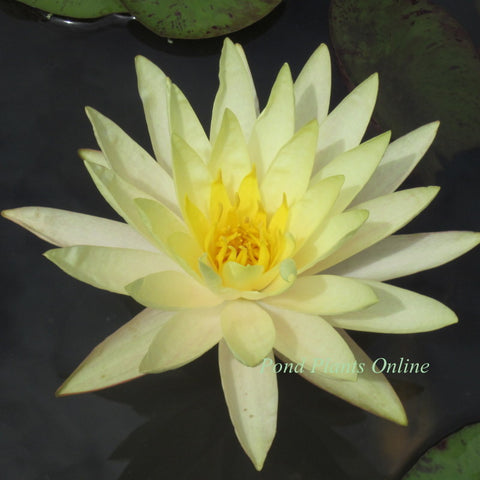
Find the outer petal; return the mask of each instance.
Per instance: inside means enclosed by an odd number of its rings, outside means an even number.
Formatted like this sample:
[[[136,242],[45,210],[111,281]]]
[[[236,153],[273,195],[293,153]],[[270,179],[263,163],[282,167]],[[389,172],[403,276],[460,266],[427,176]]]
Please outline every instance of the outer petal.
[[[143,305],[160,309],[173,309],[196,308],[215,306],[222,302],[222,299],[215,295],[206,287],[198,282],[190,276],[184,273],[176,271],[159,271],[138,279],[126,286],[126,291],[136,300]]]
[[[233,354],[239,361],[250,367],[258,365],[272,350],[275,339],[275,330],[272,320],[266,311],[254,302],[243,300],[235,300],[226,304],[225,308],[221,311],[221,321],[223,334],[224,338]]]
[[[172,209],[178,209],[173,181],[166,171],[143,149],[134,141],[119,127],[113,122],[92,108],[87,107],[86,111],[94,130],[97,140],[111,167],[116,173],[133,186],[157,199]]]
[[[203,309],[191,309],[178,312],[165,323],[157,333],[140,365],[140,371],[144,373],[158,373],[177,368],[191,362],[202,355],[220,341],[222,335],[220,326],[219,307]]]
[[[275,434],[276,428],[278,397],[276,375],[271,368],[264,371],[264,366],[248,367],[237,361],[224,341],[219,343],[219,362],[222,385],[231,420],[240,443],[257,470],[261,470]],[[272,353],[265,359],[274,362]]]
[[[372,369],[372,361],[348,335],[344,331],[340,330],[338,332],[343,338],[349,346],[355,357],[357,370],[359,374],[356,382],[346,382],[333,379],[312,372],[308,370],[304,370],[300,375],[315,385],[335,395],[360,408],[402,425],[407,425],[407,418],[403,407],[397,395],[384,375],[380,373],[375,373]]]
[[[219,71],[220,86],[215,98],[212,114],[210,133],[210,140],[213,144],[216,140],[224,114],[225,109],[230,109],[238,119],[242,129],[246,138],[250,137],[251,131],[257,116],[257,105],[256,94],[253,81],[246,60],[239,50],[230,39],[226,38],[223,46]]]
[[[454,312],[441,303],[431,298],[403,289],[383,283],[371,281],[363,281],[373,289],[379,299],[378,303],[363,311],[331,317],[327,320],[334,326],[347,329],[383,333],[415,333],[435,330],[456,323],[458,320]]]
[[[333,210],[337,213],[343,211],[351,202],[367,182],[377,167],[388,145],[390,138],[390,132],[386,132],[338,156],[325,166],[321,168],[312,180],[312,184],[332,176],[343,175],[345,179],[342,189]]]
[[[447,232],[425,233],[402,235],[395,235],[388,237],[369,248],[332,267],[328,272],[333,274],[382,281],[397,278],[439,266],[452,260],[462,255],[480,243],[480,234],[475,232],[459,231],[451,231]]]
[[[234,193],[238,191],[239,186],[244,177],[252,171],[252,167],[245,138],[239,121],[232,111],[226,108],[218,136],[216,138],[209,166],[210,171],[213,178],[217,178],[218,172],[221,170],[223,184],[225,185],[232,199],[234,198]]]
[[[263,299],[267,304],[299,312],[320,315],[333,315],[361,310],[377,302],[378,300],[372,289],[360,282],[347,278],[330,275],[317,275],[313,276],[302,276],[287,290],[279,295]]]
[[[85,161],[91,163],[99,165],[105,168],[110,169],[111,167],[108,161],[102,151],[98,150],[91,149],[87,149],[79,149],[78,152],[79,156]]]
[[[155,155],[159,163],[169,172],[171,172],[172,156],[171,152],[170,133],[170,117],[169,113],[170,105],[170,96],[171,82],[159,68],[143,56],[136,56],[135,63],[138,81],[138,89],[143,105],[149,133]]]
[[[423,156],[431,144],[438,130],[439,122],[435,122],[422,126],[398,139],[389,145],[378,167],[366,185],[360,193],[355,199],[352,206],[383,195],[391,193],[397,189]]]
[[[274,212],[281,204],[285,194],[289,205],[293,204],[302,198],[307,189],[310,179],[313,165],[318,128],[318,123],[314,120],[305,126],[300,130],[282,147],[270,166],[260,186],[260,190],[266,211],[270,213]]]
[[[264,304],[265,309],[269,312],[274,322],[276,331],[275,349],[291,360],[299,364],[304,364],[304,368],[316,371],[326,376],[346,380],[356,380],[356,372],[352,367],[355,359],[348,345],[329,323],[320,317],[283,309]]]
[[[100,165],[86,161],[85,164],[93,180],[99,191],[112,208],[131,225],[147,238],[150,238],[150,234],[144,223],[142,218],[134,202],[138,198],[148,198],[154,200],[152,197],[133,186],[114,173],[111,169],[105,168]]]
[[[125,286],[137,279],[153,273],[167,269],[172,270],[180,270],[179,266],[168,257],[160,252],[155,253],[139,250],[120,248],[89,246],[75,246],[49,250],[44,255],[68,274],[79,280],[99,288],[122,294],[127,294]]]
[[[211,150],[211,146],[202,126],[195,113],[188,101],[181,91],[176,85],[172,84],[170,104],[171,135],[179,135],[206,163],[210,156]]]
[[[360,142],[365,132],[371,117],[377,96],[378,88],[378,74],[373,74],[357,87],[346,97],[342,101],[328,116],[320,126],[319,133],[315,171],[325,165],[338,155],[357,146]]]
[[[308,272],[312,274],[322,271],[367,248],[390,235],[405,225],[423,210],[433,199],[439,191],[439,187],[419,187],[393,193],[361,204],[355,207],[365,209],[370,213],[368,219],[362,226],[349,240],[334,253],[320,262]]]
[[[327,117],[330,99],[331,81],[331,68],[329,51],[325,44],[321,44],[315,51],[308,60],[301,71],[294,85],[295,102],[296,124],[296,129],[298,129],[315,118],[320,123]]]
[[[57,209],[42,207],[25,207],[2,211],[4,217],[27,229],[42,239],[57,246],[91,245],[135,249],[157,252],[156,248],[136,231],[127,224],[103,218]]]
[[[295,122],[294,115],[294,102],[293,85],[290,70],[287,64],[284,64],[279,73],[271,92],[267,105],[258,118],[254,126],[250,140],[249,148],[251,157],[255,162],[259,179],[262,180],[271,163],[280,149],[293,135]]]
[[[93,350],[57,391],[57,395],[67,395],[97,390],[121,383],[143,375],[138,368],[156,334],[162,326],[174,314],[170,312],[162,312],[157,310],[145,309],[117,331],[108,337]]]

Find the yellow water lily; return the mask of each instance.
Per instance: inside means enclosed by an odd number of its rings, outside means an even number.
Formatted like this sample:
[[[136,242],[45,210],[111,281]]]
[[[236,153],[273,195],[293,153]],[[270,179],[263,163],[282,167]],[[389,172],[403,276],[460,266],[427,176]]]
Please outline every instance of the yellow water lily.
[[[126,223],[51,208],[27,207],[4,211],[3,215],[60,248],[47,251],[45,256],[73,277],[103,289],[131,296],[147,308],[96,347],[57,392],[64,395],[101,389],[146,374],[175,369],[193,360],[218,344],[222,384],[232,423],[240,443],[257,469],[261,469],[275,434],[277,410],[276,355],[299,368],[299,373],[316,385],[364,409],[401,424],[407,424],[404,408],[385,377],[371,369],[372,362],[343,329],[392,333],[422,332],[440,328],[458,321],[450,309],[433,299],[383,282],[440,265],[466,252],[480,242],[480,235],[472,232],[451,232],[392,235],[423,210],[437,194],[438,187],[424,187],[395,191],[430,146],[439,123],[425,125],[391,143],[389,131],[361,144],[379,89],[377,74],[367,78],[329,114],[330,62],[327,46],[321,45],[312,55],[294,83],[288,65],[281,67],[265,108],[259,112],[255,89],[243,49],[226,39],[220,61],[220,86],[214,102],[209,138],[183,93],[162,71],[142,56],[136,59],[138,84],[156,160],[111,121],[92,108],[86,108],[101,151],[84,150],[80,153],[99,191]],[[363,374],[353,366],[364,364]]]

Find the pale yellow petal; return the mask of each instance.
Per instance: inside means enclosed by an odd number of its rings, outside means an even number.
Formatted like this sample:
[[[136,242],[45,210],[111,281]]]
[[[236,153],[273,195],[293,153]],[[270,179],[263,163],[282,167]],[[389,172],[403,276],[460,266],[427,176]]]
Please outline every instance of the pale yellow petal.
[[[249,145],[250,154],[257,167],[257,173],[260,180],[262,179],[279,150],[293,135],[295,126],[293,85],[290,70],[287,64],[284,64],[279,73],[272,89],[267,105],[260,115],[257,119],[252,132]]]
[[[258,290],[259,286],[258,285],[264,271],[264,267],[260,265],[247,265],[245,266],[233,261],[230,261],[225,263],[222,269],[222,276],[225,286],[239,290]]]
[[[243,48],[240,44],[236,43],[235,46],[240,57],[244,64],[245,70],[247,71],[249,80],[251,83],[251,88],[253,92],[255,110],[256,114],[257,117],[259,113],[259,104],[255,88],[255,86],[251,72],[245,52]]]
[[[257,108],[256,93],[248,65],[245,58],[231,40],[226,38],[224,42],[220,60],[219,75],[220,84],[213,106],[210,133],[210,139],[213,144],[216,140],[224,115],[225,109],[231,110],[237,118],[246,138],[249,138],[255,121],[257,116]]]
[[[338,213],[344,210],[361,190],[375,171],[389,143],[391,132],[386,132],[358,146],[339,155],[326,165],[319,170],[312,180],[313,185],[320,180],[333,176],[340,175],[344,175],[345,181],[333,211]]]
[[[208,210],[210,199],[210,190],[213,179],[206,165],[197,152],[192,148],[180,137],[174,135],[172,139],[173,161],[174,179],[176,187],[178,202],[183,211],[187,195],[193,204],[206,214]]]
[[[137,279],[158,271],[167,270],[180,270],[179,266],[172,260],[161,252],[154,253],[145,251],[121,248],[90,246],[74,246],[49,250],[44,255],[68,274],[79,280],[99,288],[122,294],[127,294],[125,286]]]
[[[294,84],[296,124],[296,129],[300,128],[311,120],[315,119],[320,123],[327,117],[330,101],[331,79],[331,68],[329,51],[326,45],[323,44],[318,47],[305,64]]]
[[[334,252],[342,247],[360,228],[367,220],[369,213],[367,210],[352,210],[330,218],[321,228],[314,232],[294,256],[298,271],[301,273],[308,269],[315,270],[314,274],[322,270],[316,266],[325,257],[327,261]]]
[[[330,275],[316,275],[314,276],[303,276],[297,279],[290,288],[281,294],[263,299],[267,304],[299,312],[320,315],[333,315],[361,310],[377,302],[378,300],[373,290],[363,283],[352,279]]]
[[[388,237],[367,249],[330,268],[329,273],[373,280],[382,281],[401,277],[442,265],[462,255],[480,243],[480,234],[475,232],[461,231],[450,231],[446,232],[424,233],[402,235],[393,235]]]
[[[97,188],[104,198],[117,213],[128,223],[148,239],[152,238],[144,223],[142,218],[134,202],[136,199],[141,197],[156,200],[125,181],[110,169],[97,164],[85,160],[85,165],[93,180]]]
[[[114,172],[130,184],[160,201],[173,210],[178,209],[173,181],[169,174],[143,149],[134,141],[119,127],[113,122],[92,108],[87,107],[86,111],[93,128],[97,140],[109,164]]]
[[[295,239],[296,247],[298,250],[314,231],[324,222],[331,210],[341,190],[344,180],[344,176],[333,176],[320,181],[309,188],[301,200],[297,202],[290,208],[287,229]]]
[[[369,218],[358,232],[331,255],[320,262],[308,272],[312,274],[326,269],[348,258],[387,237],[405,225],[421,212],[433,199],[439,191],[439,187],[419,187],[400,191],[362,203],[356,207],[364,209],[369,212]]]
[[[227,303],[221,313],[221,323],[224,338],[233,354],[239,361],[250,367],[258,365],[272,350],[275,339],[275,330],[272,320],[266,311],[255,303],[247,300],[235,300]]]
[[[140,364],[156,334],[171,317],[174,312],[164,312],[157,310],[145,309],[98,345],[94,349],[77,368],[65,381],[61,387],[57,390],[56,395],[60,396],[93,391],[119,384],[143,375],[139,368]]]
[[[257,470],[261,470],[275,435],[276,428],[278,397],[276,374],[271,370],[263,369],[263,364],[256,367],[248,367],[239,362],[231,353],[225,342],[221,341],[219,345],[219,362],[222,385],[231,420],[235,430],[238,440]],[[271,362],[275,362],[271,353],[265,358]]]
[[[316,143],[318,131],[318,125],[315,119],[306,125],[300,130],[282,147],[269,167],[263,180],[260,185],[260,190],[262,197],[264,207],[268,213],[273,213],[281,204],[285,195],[289,206],[301,199],[306,191],[309,184],[314,160]]]
[[[200,279],[199,272],[199,267],[198,263],[200,258],[204,253],[200,248],[197,241],[193,238],[191,234],[182,232],[176,232],[169,236],[167,245],[169,252],[177,263],[194,278]]]
[[[188,101],[181,91],[176,85],[172,84],[170,100],[170,121],[171,135],[177,135],[183,139],[197,154],[201,158],[203,162],[207,162],[211,153],[211,145],[200,122]]]
[[[317,370],[320,374],[335,378],[354,381],[357,377],[356,373],[351,367],[355,359],[348,345],[330,324],[321,317],[283,309],[269,305],[263,305],[270,315],[274,323],[276,332],[275,349],[292,361],[298,364],[303,364],[307,370]]]
[[[382,373],[372,370],[373,362],[343,330],[337,330],[348,345],[355,357],[355,363],[353,367],[358,373],[357,382],[347,382],[330,378],[307,369],[299,374],[308,381],[334,395],[352,404],[369,412],[392,421],[401,425],[407,425],[407,417],[400,400],[391,385]]]
[[[159,68],[143,56],[137,56],[135,59],[135,64],[138,82],[138,90],[143,104],[144,112],[153,149],[157,160],[167,172],[172,172],[172,158],[170,138],[170,117],[169,113],[170,105],[170,96],[171,82]]]
[[[434,122],[420,127],[396,140],[389,145],[378,167],[368,182],[353,202],[352,206],[377,197],[391,193],[397,189],[414,168],[433,142],[439,126],[439,122]]]
[[[328,319],[332,325],[345,329],[385,333],[416,333],[439,329],[457,322],[458,320],[454,312],[438,301],[423,295],[384,283],[363,280],[364,283],[371,287],[379,299],[378,303],[362,311],[332,317]]]
[[[106,168],[110,168],[110,165],[108,161],[102,151],[91,149],[78,149],[78,153],[82,160],[92,163],[100,165]]]
[[[234,300],[240,298],[242,292],[238,290],[232,288],[228,288],[223,285],[223,280],[221,276],[212,268],[210,262],[208,261],[207,254],[203,254],[199,260],[199,270],[203,281],[208,288],[217,295],[226,300]]]
[[[160,271],[143,277],[136,280],[126,286],[126,292],[141,304],[152,308],[165,309],[169,310],[208,307],[214,306],[221,303],[223,300],[213,293],[207,288],[189,275],[185,273],[177,271]]]
[[[140,365],[140,371],[144,373],[159,373],[180,367],[198,358],[218,343],[222,336],[220,322],[219,307],[212,308],[190,309],[175,313],[158,331]]]
[[[168,243],[168,238],[176,232],[189,232],[183,221],[161,203],[150,199],[140,198],[135,200],[135,204],[138,208],[144,224],[151,234],[153,238],[157,241],[157,245],[165,252],[169,252]]]
[[[240,123],[232,111],[226,108],[221,126],[213,148],[211,159],[209,164],[209,168],[213,178],[217,177],[220,170],[222,181],[233,200],[234,194],[238,189],[243,178],[251,172],[252,167],[246,142]]]
[[[282,293],[293,285],[297,277],[297,272],[296,265],[293,259],[289,258],[285,258],[279,265],[275,272],[276,275],[272,281],[264,288],[260,291],[248,291],[240,292],[242,298],[253,300],[258,300]],[[267,272],[266,276],[268,276],[270,272]]]
[[[87,245],[126,248],[156,252],[156,248],[128,224],[99,217],[63,210],[44,207],[23,207],[4,211],[1,215],[27,229],[42,239],[55,245],[65,247],[77,245]]]
[[[338,155],[359,145],[362,139],[370,120],[377,97],[378,87],[378,74],[373,74],[357,87],[326,117],[325,121],[320,124],[316,161],[314,172],[329,162]]]

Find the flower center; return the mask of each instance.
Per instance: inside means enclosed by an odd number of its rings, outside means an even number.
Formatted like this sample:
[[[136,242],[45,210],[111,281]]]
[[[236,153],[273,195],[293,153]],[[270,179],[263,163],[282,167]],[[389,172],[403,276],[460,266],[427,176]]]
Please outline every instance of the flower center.
[[[227,262],[235,262],[243,266],[252,265],[261,265],[265,272],[276,263],[283,248],[283,238],[288,217],[288,208],[285,201],[273,215],[269,218],[262,205],[255,170],[243,179],[235,196],[233,204],[220,177],[212,184],[210,206],[210,228],[205,240],[204,247],[214,268],[220,273]]]
[[[211,185],[209,209],[205,214],[186,198],[186,212],[189,226],[206,258],[210,267],[222,278],[223,285],[243,290],[252,290],[264,288],[278,273],[278,265],[291,254],[294,244],[293,238],[286,230],[289,212],[285,196],[281,205],[273,212],[266,212],[261,199],[255,169],[243,178],[236,192],[229,192],[222,180],[221,172]]]

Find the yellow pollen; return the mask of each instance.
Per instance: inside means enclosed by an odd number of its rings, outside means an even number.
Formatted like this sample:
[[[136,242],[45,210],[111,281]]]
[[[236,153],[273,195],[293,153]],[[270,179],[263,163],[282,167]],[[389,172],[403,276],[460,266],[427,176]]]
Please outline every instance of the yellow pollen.
[[[247,216],[242,224],[233,226],[229,224],[219,231],[218,230],[211,253],[216,267],[219,268],[228,261],[234,261],[244,266],[249,265],[256,265],[259,263],[262,238],[261,230],[262,226],[258,226],[250,222],[250,220]],[[264,242],[266,247],[268,248],[268,243]]]

